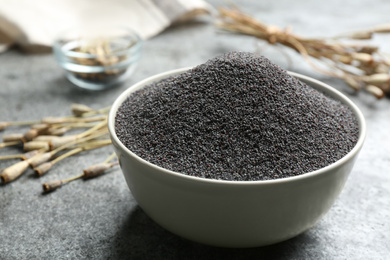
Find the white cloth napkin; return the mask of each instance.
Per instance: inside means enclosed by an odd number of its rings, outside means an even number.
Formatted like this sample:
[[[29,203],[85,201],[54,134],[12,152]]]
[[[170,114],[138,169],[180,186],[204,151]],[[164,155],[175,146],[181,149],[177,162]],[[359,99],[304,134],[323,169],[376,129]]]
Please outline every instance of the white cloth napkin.
[[[0,52],[5,51],[12,45],[17,45],[26,52],[40,52],[50,50],[53,40],[58,34],[63,29],[87,23],[100,22],[124,25],[128,26],[137,32],[144,39],[149,38],[159,33],[168,27],[173,23],[188,20],[200,14],[205,14],[210,12],[211,6],[202,0],[55,0],[0,0]]]

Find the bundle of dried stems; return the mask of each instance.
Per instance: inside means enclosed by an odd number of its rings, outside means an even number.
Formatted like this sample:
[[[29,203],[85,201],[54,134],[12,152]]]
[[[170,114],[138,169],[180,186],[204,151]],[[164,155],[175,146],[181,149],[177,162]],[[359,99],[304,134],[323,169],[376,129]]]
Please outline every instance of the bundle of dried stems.
[[[29,126],[29,129],[23,133],[16,133],[6,134],[2,136],[3,141],[0,145],[0,148],[12,146],[22,146],[25,153],[0,156],[0,160],[22,159],[15,163],[4,169],[0,174],[0,178],[1,182],[6,183],[13,181],[20,177],[29,167],[33,169],[37,176],[41,176],[47,172],[58,162],[64,159],[82,152],[102,147],[111,144],[111,140],[108,138],[107,119],[107,115],[109,107],[97,110],[91,108],[81,104],[73,104],[71,108],[72,112],[72,116],[58,117],[46,117],[36,121],[30,121],[0,122],[0,131],[11,126]],[[109,162],[115,157],[115,153],[105,161],[89,167],[84,170],[82,175],[79,175],[59,181],[55,181],[56,185],[52,182],[43,184],[43,188],[45,192],[54,190],[63,184],[82,177],[85,179],[94,177],[117,164],[114,162]]]
[[[219,17],[216,23],[217,26],[227,31],[253,36],[259,39],[264,40],[271,44],[279,44],[291,48],[301,54],[306,61],[314,68],[321,73],[344,80],[351,87],[357,91],[363,89],[377,97],[379,99],[387,95],[390,96],[390,58],[389,54],[381,53],[378,47],[365,44],[360,40],[367,40],[372,38],[374,34],[385,33],[390,33],[390,24],[378,26],[370,30],[364,30],[335,37],[314,39],[301,37],[291,33],[291,26],[283,30],[275,26],[266,24],[242,12],[236,7],[226,8],[222,6],[219,10]]]

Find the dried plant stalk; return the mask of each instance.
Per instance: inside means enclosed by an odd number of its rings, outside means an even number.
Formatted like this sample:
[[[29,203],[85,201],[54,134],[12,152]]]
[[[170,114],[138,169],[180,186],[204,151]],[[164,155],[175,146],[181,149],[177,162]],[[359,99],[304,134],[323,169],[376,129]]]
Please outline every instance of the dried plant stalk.
[[[10,126],[19,125],[30,125],[37,124],[40,122],[38,121],[13,121],[15,122],[10,121],[8,122],[0,122],[0,131]]]
[[[23,160],[27,160],[44,151],[34,150],[32,151],[30,151],[25,153],[21,155],[21,159]]]
[[[54,191],[60,187],[64,184],[81,178],[88,179],[96,177],[102,174],[108,169],[118,164],[118,162],[110,162],[116,155],[114,152],[111,156],[106,159],[103,163],[99,163],[91,166],[83,170],[83,173],[66,179],[61,180],[57,180],[45,183],[43,183],[42,188],[45,193]]]
[[[9,146],[18,145],[24,142],[23,147],[27,152],[23,154],[16,154],[0,156],[0,160],[19,159],[24,160],[14,164],[3,170],[0,175],[0,179],[4,184],[15,180],[25,172],[29,166],[33,168],[38,175],[42,175],[51,169],[54,164],[68,157],[73,156],[81,152],[99,148],[111,144],[111,140],[103,138],[108,133],[107,124],[107,114],[110,108],[108,107],[96,110],[80,104],[73,104],[71,110],[73,115],[69,116],[53,117],[45,117],[38,121],[14,122],[0,122],[0,131],[11,126],[25,126],[30,125],[30,129],[23,134],[7,134],[2,137],[6,142],[0,143],[0,148]],[[74,128],[86,128],[86,130],[76,134],[63,135]],[[65,182],[57,182],[52,185],[47,184],[47,189],[52,189],[61,185]],[[65,152],[63,150],[70,150]]]
[[[8,142],[0,143],[0,148],[4,148],[5,147],[19,145],[20,143],[20,141],[12,141]]]
[[[244,13],[235,7],[229,8],[220,7],[219,10],[219,18],[216,25],[226,31],[238,33],[253,36],[259,39],[264,40],[271,44],[280,44],[290,48],[300,53],[303,57],[313,68],[322,73],[330,76],[339,78],[343,80],[356,91],[363,89],[379,99],[386,95],[390,95],[390,61],[384,54],[380,52],[378,47],[367,45],[362,43],[356,44],[348,44],[339,40],[363,40],[371,39],[375,33],[390,33],[390,24],[376,27],[370,30],[365,30],[326,39],[314,39],[304,38],[291,33],[291,29],[289,26],[284,30],[272,25],[268,25]],[[314,60],[324,65],[328,69],[324,69],[316,64]]]
[[[40,135],[33,139],[35,141],[49,142],[55,139],[58,139],[59,137],[55,135]]]
[[[51,126],[53,127],[48,128],[46,132],[44,132],[48,135],[57,136],[61,136],[68,132],[68,131],[72,129],[73,128],[67,127],[55,127]]]

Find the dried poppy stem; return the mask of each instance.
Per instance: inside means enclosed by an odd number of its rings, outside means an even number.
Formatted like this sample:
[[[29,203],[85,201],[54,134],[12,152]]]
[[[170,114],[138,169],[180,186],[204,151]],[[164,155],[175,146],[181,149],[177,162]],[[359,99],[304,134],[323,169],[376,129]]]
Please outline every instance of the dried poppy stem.
[[[30,125],[39,123],[39,121],[9,121],[7,122],[0,122],[0,130],[2,130],[10,126],[15,126]]]
[[[17,159],[27,160],[27,159],[31,158],[41,152],[38,150],[34,150],[23,154],[16,154],[12,155],[0,156],[0,160]]]
[[[72,129],[79,128],[90,128],[96,125],[96,123],[94,122],[78,122],[74,123],[67,123],[61,124],[61,126]]]
[[[65,123],[49,125],[49,127],[44,131],[40,131],[38,137],[42,135],[58,136],[62,136],[63,135],[69,131],[73,129],[80,128],[90,128],[96,125],[96,123],[91,123],[78,122],[74,123]],[[34,140],[36,139],[35,137]]]
[[[23,154],[16,154],[0,156],[0,160],[4,160],[17,159],[26,160],[34,156],[40,152],[38,150],[34,150]]]
[[[61,138],[57,139],[53,139],[53,140],[49,142],[50,149],[53,150],[59,148],[66,148],[72,145],[90,140],[95,139],[108,133],[108,129],[102,129],[98,131],[96,129],[94,130],[89,132],[87,131],[79,135],[73,136],[65,136]]]
[[[0,148],[2,148],[12,146],[18,145],[22,142],[18,141],[9,141],[11,142],[6,142],[0,143]]]
[[[89,135],[94,132],[102,128],[107,128],[107,117],[105,116],[103,121],[102,122],[98,124],[86,131],[76,136],[78,136],[78,138],[82,138]]]
[[[39,158],[42,160],[36,160],[34,163],[31,159],[30,162],[30,166],[34,168],[35,173],[39,176],[41,176],[52,168],[53,165],[64,159],[84,151],[100,148],[101,147],[107,145],[111,143],[110,140],[98,140],[100,141],[88,142],[87,142],[83,144],[79,147],[73,149],[61,155],[49,162],[48,161],[53,155],[59,151],[60,150],[56,150],[49,153],[44,154]]]
[[[48,128],[46,132],[44,132],[48,135],[57,136],[61,136],[63,135],[72,129],[71,127],[57,126],[53,126],[49,128]]]
[[[106,120],[96,125],[95,126],[77,135],[71,135],[60,137],[54,138],[56,137],[44,137],[40,138],[38,135],[33,141],[26,142],[23,147],[25,151],[30,151],[40,149],[47,151],[56,149],[63,146],[68,147],[75,144],[88,140],[93,139],[108,133],[106,126]]]
[[[59,137],[60,136],[52,135],[40,135],[33,139],[33,141],[51,142],[49,141],[52,141],[54,139],[58,139]]]
[[[49,182],[43,184],[43,191],[46,192],[50,192],[55,190],[62,186],[64,184],[82,178],[87,179],[99,176],[100,175],[105,171],[110,168],[118,164],[117,162],[109,163],[116,155],[114,153],[109,157],[102,163],[96,164],[89,167],[83,170],[83,173],[66,179],[53,181]]]
[[[51,149],[54,149],[70,142],[76,141],[85,137],[89,135],[95,134],[95,136],[98,132],[97,131],[102,128],[105,128],[107,123],[106,119],[105,117],[104,121],[99,123],[95,125],[91,128],[77,135],[68,136],[60,137],[62,138],[53,139],[50,141],[50,145]]]
[[[23,138],[23,134],[14,133],[14,134],[3,135],[2,139],[3,141],[4,142],[9,142],[16,141],[21,142]]]
[[[83,147],[84,147],[85,150],[89,150],[101,147],[106,146],[112,143],[110,139],[105,139],[103,140],[88,141],[84,143],[80,143],[79,145]]]
[[[291,28],[287,28],[282,30],[275,26],[266,24],[242,12],[237,8],[219,8],[219,19],[215,25],[227,31],[253,36],[259,39],[267,41],[270,44],[280,44],[296,51],[315,69],[321,73],[330,76],[342,79],[351,87],[357,91],[363,89],[379,99],[386,95],[390,95],[390,59],[380,52],[378,47],[361,44],[348,44],[338,41],[338,39],[362,40],[371,39],[375,33],[390,33],[390,25],[386,25],[375,27],[371,30],[365,30],[326,39],[326,38],[313,39],[301,37],[291,33]],[[313,62],[314,60],[322,64],[327,69],[324,69]]]
[[[109,162],[114,158],[116,157],[116,153],[114,151],[104,162],[104,163],[108,163]]]
[[[40,165],[49,161],[53,156],[69,147],[74,145],[79,146],[74,148],[75,149],[80,149],[83,151],[94,149],[110,144],[112,142],[109,140],[101,140],[91,141],[87,139],[82,139],[83,142],[79,143],[75,142],[66,144],[57,148],[57,149],[44,153],[37,155],[29,161],[30,163],[30,167],[34,168]],[[92,136],[89,138],[94,138],[97,136]]]
[[[82,116],[85,117],[92,116],[98,114],[107,114],[111,107],[112,106],[110,106],[100,109],[91,111],[83,114]]]
[[[51,125],[40,123],[36,124],[33,124],[29,127],[32,129],[34,129],[41,133],[46,131],[50,126]]]
[[[43,183],[43,190],[45,193],[53,191],[59,188],[64,184],[72,181],[83,177],[83,174],[81,174],[67,179],[61,180],[57,180],[45,183]]]
[[[29,159],[29,166],[32,168],[34,168],[44,163],[49,161],[55,154],[52,150],[51,152],[47,152],[38,154]]]
[[[53,160],[52,161],[39,164],[38,166],[34,168],[35,173],[39,176],[41,176],[45,173],[49,171],[52,167],[53,165],[66,158],[74,155],[83,151],[83,148],[79,147],[69,151],[59,156]]]
[[[84,147],[78,147],[58,157],[51,162],[47,162],[54,154],[65,149],[69,146],[75,144],[71,144],[60,147],[56,150],[49,153],[39,153],[21,162],[15,164],[3,170],[2,175],[1,173],[0,178],[4,184],[12,181],[16,179],[25,172],[28,167],[34,165],[39,165],[33,169],[40,176],[50,170],[53,165],[59,161],[83,151],[94,149],[101,147],[105,145],[110,144],[110,140],[101,140],[98,142],[93,145],[88,145],[88,143],[84,144]]]
[[[101,121],[105,119],[107,117],[104,115],[100,116],[90,117],[83,117],[81,118],[72,116],[68,117],[46,117],[41,120],[42,123],[49,124],[56,124],[69,123],[84,122],[84,123],[88,122],[92,122]]]
[[[22,159],[23,154],[16,154],[12,155],[0,156],[0,160],[4,160],[15,159]]]
[[[16,179],[25,172],[28,166],[32,167],[39,176],[48,171],[54,164],[68,157],[72,156],[81,152],[94,149],[111,144],[111,140],[101,138],[108,133],[107,124],[107,113],[110,107],[95,110],[84,105],[78,104],[74,104],[71,108],[73,115],[60,117],[49,117],[43,118],[39,121],[13,122],[0,122],[0,130],[13,125],[30,125],[30,129],[23,134],[12,134],[3,136],[4,142],[0,144],[0,148],[19,144],[24,142],[24,149],[29,152],[22,154],[9,155],[0,157],[1,160],[12,159],[23,159],[23,161],[14,164],[3,170],[0,176],[2,182],[7,183]],[[74,135],[60,136],[75,128],[88,128],[84,131]],[[53,159],[55,155],[65,150],[70,150]],[[55,184],[49,187],[54,187],[62,184],[64,180]]]

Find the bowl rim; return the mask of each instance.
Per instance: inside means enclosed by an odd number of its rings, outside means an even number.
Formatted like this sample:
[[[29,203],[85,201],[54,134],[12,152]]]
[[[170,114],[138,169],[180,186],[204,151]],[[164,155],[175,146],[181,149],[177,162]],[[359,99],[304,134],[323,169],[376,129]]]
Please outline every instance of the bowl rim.
[[[186,67],[167,71],[144,79],[132,85],[118,96],[112,105],[108,115],[108,119],[107,123],[110,136],[113,143],[117,144],[121,150],[142,164],[146,165],[156,170],[175,177],[203,183],[227,185],[267,185],[281,183],[292,182],[314,177],[320,175],[336,168],[344,164],[358,154],[362,147],[366,137],[366,122],[362,112],[360,110],[351,100],[339,91],[327,84],[315,79],[295,72],[286,71],[291,75],[303,81],[310,86],[312,84],[319,85],[321,88],[326,90],[326,94],[346,105],[352,110],[356,117],[358,122],[359,132],[358,140],[354,147],[343,157],[335,162],[322,168],[295,176],[280,178],[269,180],[243,181],[233,181],[227,180],[209,179],[187,175],[183,173],[173,171],[151,163],[135,154],[130,150],[120,141],[115,132],[115,121],[116,113],[119,107],[127,98],[132,92],[137,90],[143,85],[147,85],[169,76],[180,74],[192,69],[192,67]]]
[[[80,27],[70,27],[60,32],[55,38],[53,44],[53,49],[62,55],[73,58],[84,58],[91,59],[99,57],[102,57],[102,55],[91,54],[89,53],[84,53],[75,51],[67,50],[66,51],[62,49],[63,43],[60,42],[63,36],[70,32],[80,30]],[[123,29],[121,30],[127,31],[128,35],[132,37],[135,43],[129,46],[122,50],[117,51],[107,54],[103,55],[105,57],[119,56],[124,55],[128,53],[134,52],[138,52],[141,47],[142,47],[143,41],[140,35],[134,30],[128,27],[121,25],[114,25],[109,28],[119,29]]]

